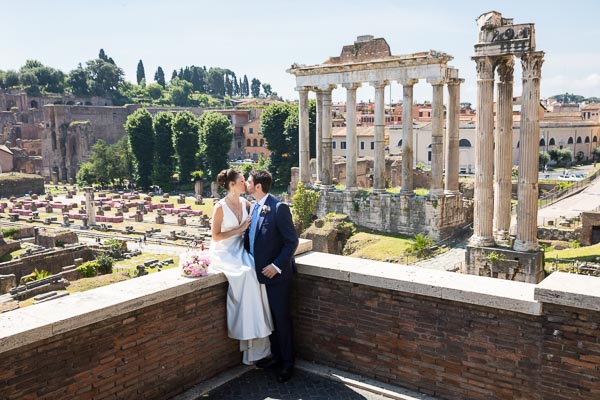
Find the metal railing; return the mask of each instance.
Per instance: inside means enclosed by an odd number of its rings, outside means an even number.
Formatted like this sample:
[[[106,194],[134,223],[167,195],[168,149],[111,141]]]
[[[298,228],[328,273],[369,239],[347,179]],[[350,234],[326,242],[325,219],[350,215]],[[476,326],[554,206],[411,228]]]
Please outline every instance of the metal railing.
[[[568,187],[560,189],[561,188],[557,187],[545,193],[544,196],[540,197],[538,201],[539,208],[543,208],[548,206],[563,198],[568,196],[573,193],[582,190],[590,184],[600,175],[600,170],[597,170],[591,174],[583,179],[579,181],[570,182]],[[569,181],[556,181],[559,182],[567,182]]]

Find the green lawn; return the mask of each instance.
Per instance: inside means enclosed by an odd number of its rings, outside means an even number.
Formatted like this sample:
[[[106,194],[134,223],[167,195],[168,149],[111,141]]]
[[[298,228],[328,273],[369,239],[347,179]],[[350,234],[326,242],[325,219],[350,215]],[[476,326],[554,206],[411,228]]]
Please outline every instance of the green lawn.
[[[408,256],[405,254],[413,242],[413,238],[399,235],[392,235],[380,233],[358,232],[349,239],[344,249],[344,255],[358,258],[369,259],[379,261],[388,261],[400,263],[410,263],[420,260],[414,256]],[[444,249],[432,253],[432,256],[444,251]]]
[[[559,259],[558,265],[557,266],[559,270],[570,267],[571,263],[567,261],[560,261],[563,260],[596,261],[600,256],[600,242],[599,244],[577,248],[572,248],[561,250],[556,250],[545,252],[545,269],[550,271],[550,268],[557,258]]]

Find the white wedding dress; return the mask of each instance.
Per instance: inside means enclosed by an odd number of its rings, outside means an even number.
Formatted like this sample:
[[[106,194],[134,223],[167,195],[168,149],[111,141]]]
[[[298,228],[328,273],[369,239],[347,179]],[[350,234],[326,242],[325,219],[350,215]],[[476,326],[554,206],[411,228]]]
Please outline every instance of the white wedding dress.
[[[240,340],[240,351],[243,351],[243,364],[251,364],[270,355],[270,343],[268,337],[274,329],[265,286],[258,282],[252,257],[244,248],[243,233],[220,241],[212,241],[209,252],[211,256],[211,269],[223,272],[227,277],[229,284],[227,300],[227,312],[228,334],[231,338]],[[220,202],[223,212],[223,218],[221,232],[226,232],[241,226],[234,213],[227,205],[223,198]],[[243,211],[242,222],[248,218],[248,213],[241,197],[240,199]]]

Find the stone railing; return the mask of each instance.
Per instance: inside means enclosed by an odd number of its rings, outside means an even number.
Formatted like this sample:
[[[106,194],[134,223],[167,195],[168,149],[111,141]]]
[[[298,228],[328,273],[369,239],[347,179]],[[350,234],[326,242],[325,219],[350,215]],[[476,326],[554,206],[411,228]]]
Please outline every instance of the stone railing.
[[[491,398],[548,399],[596,398],[600,392],[600,326],[600,278],[555,273],[538,285],[437,271],[311,252],[297,257],[299,271],[294,288],[295,339],[298,357],[439,397],[451,399],[487,399]],[[0,315],[0,399],[38,398],[146,398],[167,399],[197,383],[241,363],[237,342],[227,338],[225,298],[228,285],[222,273],[191,280],[179,276],[177,270],[169,270],[62,298]]]

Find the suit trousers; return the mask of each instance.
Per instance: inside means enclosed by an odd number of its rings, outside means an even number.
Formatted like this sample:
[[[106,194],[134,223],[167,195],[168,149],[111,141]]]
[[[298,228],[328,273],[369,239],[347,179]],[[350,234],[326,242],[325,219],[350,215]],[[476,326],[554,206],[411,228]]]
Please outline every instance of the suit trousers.
[[[267,294],[274,324],[274,332],[270,335],[271,351],[274,358],[281,363],[284,368],[293,367],[294,363],[293,338],[293,331],[291,311],[291,298],[292,280],[270,285],[266,285]]]

